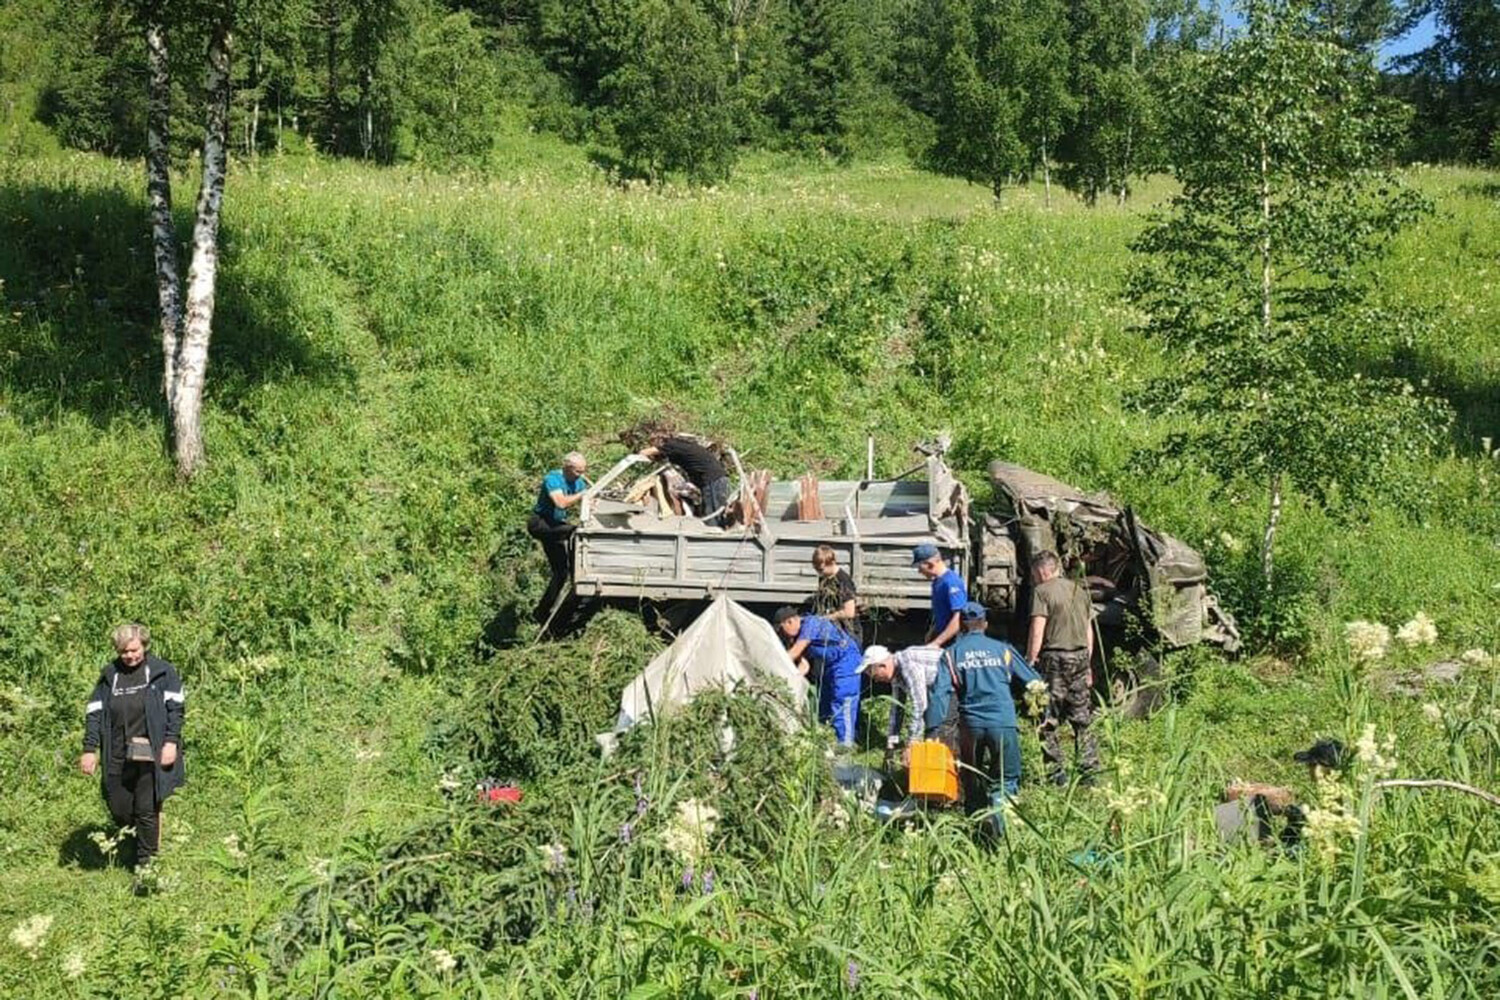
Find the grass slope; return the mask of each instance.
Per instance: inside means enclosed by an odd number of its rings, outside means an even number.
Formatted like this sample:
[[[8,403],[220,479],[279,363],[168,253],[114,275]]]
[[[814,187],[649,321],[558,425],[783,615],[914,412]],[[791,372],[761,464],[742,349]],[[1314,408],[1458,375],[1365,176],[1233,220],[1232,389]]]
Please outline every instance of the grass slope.
[[[1392,653],[1400,665],[1497,645],[1500,560],[1499,465],[1477,457],[1479,438],[1500,433],[1500,208],[1493,174],[1425,168],[1412,177],[1440,206],[1382,270],[1381,296],[1433,309],[1432,335],[1399,361],[1450,399],[1459,413],[1451,453],[1433,459],[1428,503],[1345,523],[1295,502],[1285,518],[1281,590],[1267,603],[1255,583],[1259,496],[1217,505],[1205,478],[1166,482],[1130,458],[1171,428],[1130,411],[1126,396],[1170,362],[1137,335],[1117,295],[1141,209],[1168,190],[1153,185],[1132,206],[1091,209],[1025,189],[996,209],[982,190],[885,163],[834,170],[760,156],[725,189],[660,193],[608,185],[572,149],[518,139],[501,176],[459,177],[297,160],[238,166],[230,180],[207,424],[210,468],[190,486],[175,485],[162,458],[148,249],[137,166],[72,155],[0,163],[0,753],[0,929],[39,914],[56,918],[35,955],[1,940],[0,995],[315,995],[833,995],[854,990],[948,995],[1053,988],[1075,995],[1479,995],[1495,987],[1500,872],[1495,811],[1441,795],[1387,797],[1335,861],[1214,850],[1205,813],[1226,776],[1299,780],[1284,755],[1316,733],[1395,732],[1402,774],[1442,774],[1500,786],[1493,668],[1434,695],[1446,721],[1433,724],[1412,701],[1388,698],[1344,653],[1342,622],[1433,616],[1439,646]],[[631,810],[630,778],[579,759],[534,782],[536,803],[513,820],[478,814],[437,787],[445,771],[469,781],[500,756],[440,736],[487,704],[495,679],[588,676],[568,732],[544,732],[548,755],[607,715],[614,678],[653,648],[641,631],[611,618],[577,643],[531,651],[510,623],[542,588],[544,566],[520,528],[538,474],[576,443],[603,465],[618,426],[659,406],[676,409],[781,475],[855,472],[871,433],[888,468],[932,428],[953,430],[956,462],[977,488],[985,461],[1001,455],[1131,500],[1146,518],[1204,548],[1230,605],[1284,638],[1278,652],[1230,666],[1199,656],[1174,710],[1145,724],[1105,727],[1109,759],[1128,762],[1100,796],[1028,794],[1010,849],[977,857],[955,823],[906,838],[844,821],[793,773],[789,823],[767,827],[723,785],[695,785],[727,813],[716,893],[688,901],[658,837],[685,786],[670,748],[639,748],[652,793],[638,855],[613,842]],[[189,684],[189,786],[167,811],[166,891],[141,902],[89,835],[104,828],[95,783],[75,775],[82,703],[117,621],[146,620]],[[522,944],[481,940],[466,922],[496,900],[460,897],[460,883],[494,875],[502,833],[519,881],[494,890],[534,921]],[[539,869],[533,848],[554,838],[612,896],[585,920],[554,905],[571,877]],[[310,921],[298,955],[277,951],[293,912]],[[475,657],[484,634],[518,648]],[[1074,854],[1092,845],[1103,867],[1079,869]],[[440,835],[432,851],[389,854]],[[428,894],[402,895],[417,870]]]

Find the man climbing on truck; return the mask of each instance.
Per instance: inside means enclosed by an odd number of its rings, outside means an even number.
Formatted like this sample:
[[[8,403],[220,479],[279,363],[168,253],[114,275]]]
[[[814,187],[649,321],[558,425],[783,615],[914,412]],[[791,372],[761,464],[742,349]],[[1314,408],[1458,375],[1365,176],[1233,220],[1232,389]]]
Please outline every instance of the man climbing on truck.
[[[527,527],[528,533],[541,543],[549,565],[550,573],[549,583],[533,614],[535,622],[545,625],[551,615],[554,604],[568,582],[571,568],[569,542],[577,526],[568,521],[567,510],[578,503],[589,484],[585,474],[588,463],[581,453],[574,451],[565,455],[560,468],[549,471],[543,478]]]
[[[860,705],[862,651],[859,644],[845,631],[827,618],[801,614],[790,606],[777,609],[772,622],[785,639],[792,642],[787,654],[805,675],[815,668],[818,672],[816,681],[819,694],[819,721],[831,721],[839,744],[844,747],[854,746]]]
[[[926,639],[927,645],[937,648],[945,647],[957,637],[960,631],[960,611],[968,601],[967,589],[962,577],[949,566],[935,545],[924,543],[914,547],[912,553],[913,564],[922,576],[931,581],[931,617]]]
[[[625,444],[647,460],[665,460],[678,468],[697,489],[701,498],[701,515],[722,526],[730,497],[731,485],[726,468],[717,456],[692,436],[673,432],[663,427],[651,426],[637,428],[620,436]]]
[[[1093,606],[1088,592],[1072,580],[1060,575],[1061,565],[1055,552],[1045,551],[1037,554],[1032,563],[1033,587],[1027,657],[1045,677],[1049,698],[1041,732],[1044,753],[1049,769],[1049,779],[1056,785],[1067,785],[1066,762],[1057,731],[1064,720],[1073,730],[1082,783],[1091,785],[1100,765],[1096,739],[1090,729],[1093,712],[1092,698]]]

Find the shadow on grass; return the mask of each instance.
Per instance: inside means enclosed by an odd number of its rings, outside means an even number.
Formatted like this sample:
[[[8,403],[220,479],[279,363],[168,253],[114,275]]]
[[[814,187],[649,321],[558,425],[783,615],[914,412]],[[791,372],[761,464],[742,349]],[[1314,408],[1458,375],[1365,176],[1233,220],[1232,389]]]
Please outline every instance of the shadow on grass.
[[[1488,198],[1500,200],[1500,182],[1491,181],[1487,182],[1466,184],[1460,186],[1459,191],[1464,196]]]
[[[65,411],[81,414],[100,427],[123,415],[162,412],[160,339],[156,311],[157,294],[144,204],[117,190],[54,186],[10,179],[0,184],[0,379],[8,392],[10,409],[24,421],[43,422]],[[293,379],[351,379],[352,369],[345,358],[322,351],[298,326],[296,305],[284,280],[245,279],[232,249],[222,249],[206,396],[210,404],[233,409],[256,385]],[[232,248],[236,236],[232,227],[221,228],[221,248]],[[190,220],[178,214],[179,242]]]
[[[1389,367],[1391,372],[1418,384],[1425,379],[1431,392],[1447,401],[1453,410],[1455,418],[1452,433],[1453,444],[1464,454],[1477,449],[1483,437],[1500,439],[1500,385],[1485,377],[1484,373],[1460,365],[1448,359],[1435,357],[1428,351],[1418,352],[1406,350],[1397,353]]]
[[[117,853],[107,857],[93,838],[99,833],[110,837],[118,836],[117,831],[112,825],[96,822],[78,827],[69,834],[59,847],[58,866],[94,871],[112,868],[132,867],[135,850],[134,838],[128,838]]]

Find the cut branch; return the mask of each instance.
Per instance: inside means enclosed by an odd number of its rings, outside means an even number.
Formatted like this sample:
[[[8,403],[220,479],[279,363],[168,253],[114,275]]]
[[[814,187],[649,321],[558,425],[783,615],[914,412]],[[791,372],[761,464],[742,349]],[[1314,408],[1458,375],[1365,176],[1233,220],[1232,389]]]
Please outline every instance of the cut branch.
[[[1491,805],[1500,808],[1500,796],[1466,784],[1444,779],[1388,779],[1375,782],[1374,788],[1443,788],[1462,792],[1477,797]]]

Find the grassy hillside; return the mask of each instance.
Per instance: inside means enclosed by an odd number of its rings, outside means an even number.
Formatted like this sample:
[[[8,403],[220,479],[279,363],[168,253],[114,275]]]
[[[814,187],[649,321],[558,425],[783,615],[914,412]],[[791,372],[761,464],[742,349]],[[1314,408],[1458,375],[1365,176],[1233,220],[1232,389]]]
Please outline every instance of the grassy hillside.
[[[1450,453],[1432,460],[1426,499],[1340,520],[1295,502],[1285,517],[1281,585],[1268,601],[1255,582],[1259,496],[1218,504],[1204,476],[1167,481],[1131,457],[1171,429],[1128,408],[1128,395],[1171,362],[1138,336],[1118,296],[1131,238],[1160,184],[1122,210],[1020,192],[996,210],[985,192],[888,163],[833,170],[765,157],[724,190],[659,192],[613,186],[574,152],[527,139],[500,177],[458,177],[288,159],[238,167],[230,179],[206,432],[211,466],[191,486],[176,485],[162,456],[149,264],[139,166],[76,156],[0,162],[0,749],[13,764],[0,779],[0,929],[39,914],[56,918],[35,954],[1,940],[0,995],[309,995],[826,996],[849,992],[973,995],[1058,989],[1071,995],[1481,995],[1496,988],[1500,813],[1448,793],[1370,793],[1366,767],[1350,785],[1369,822],[1336,859],[1217,848],[1207,814],[1228,775],[1306,783],[1286,757],[1317,734],[1396,733],[1399,775],[1455,777],[1500,791],[1500,685],[1492,662],[1417,700],[1382,695],[1381,673],[1500,644],[1500,463],[1479,457],[1480,438],[1500,436],[1500,206],[1495,175],[1436,168],[1411,176],[1440,206],[1384,267],[1380,295],[1432,309],[1430,335],[1397,361],[1450,399],[1458,414]],[[907,837],[844,819],[817,777],[816,748],[758,742],[735,762],[717,759],[698,724],[644,738],[608,769],[586,754],[586,734],[606,725],[618,680],[643,664],[657,642],[625,617],[606,617],[573,643],[537,646],[516,620],[544,585],[545,565],[520,527],[538,475],[576,445],[602,466],[623,451],[609,439],[627,420],[668,406],[779,474],[855,472],[870,432],[888,469],[927,431],[952,429],[956,464],[976,488],[986,461],[1000,455],[1131,501],[1147,519],[1204,548],[1224,597],[1262,640],[1244,662],[1183,657],[1176,707],[1145,724],[1104,724],[1107,760],[1122,762],[1100,794],[1027,791],[1008,847],[978,855],[955,822]],[[90,837],[104,818],[95,783],[75,774],[83,703],[117,621],[145,620],[189,684],[188,787],[168,808],[163,891],[143,901]],[[1420,610],[1435,619],[1439,640],[1372,669],[1351,663],[1341,633],[1351,618],[1399,625]],[[692,794],[724,814],[689,895],[660,835],[679,800]],[[516,813],[488,813],[440,787],[503,771],[525,777],[531,801]],[[537,852],[554,841],[568,850],[561,868]]]

